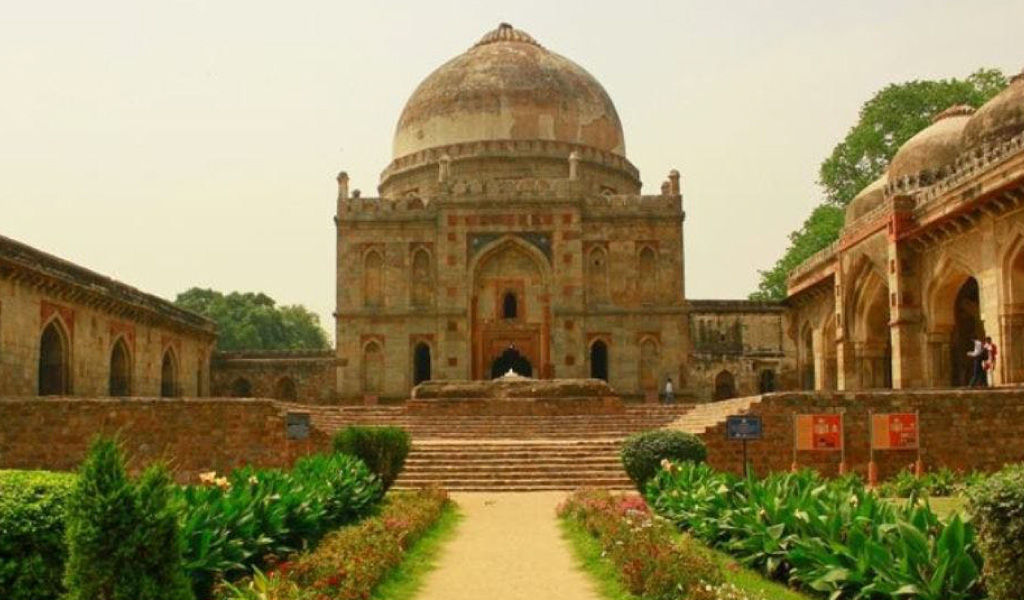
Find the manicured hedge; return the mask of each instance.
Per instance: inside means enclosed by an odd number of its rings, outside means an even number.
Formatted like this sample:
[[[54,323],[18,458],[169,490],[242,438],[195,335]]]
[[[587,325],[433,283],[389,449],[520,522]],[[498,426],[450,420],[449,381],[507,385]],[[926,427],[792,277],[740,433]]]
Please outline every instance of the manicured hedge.
[[[881,499],[854,476],[826,482],[813,472],[775,474],[762,480],[717,472],[704,465],[685,463],[664,468],[647,486],[646,497],[656,511],[700,539],[775,578],[812,590],[831,598],[898,598],[928,600],[965,600],[982,598],[981,561],[975,542],[975,529],[958,516],[942,522],[923,500],[900,507]]]
[[[360,458],[380,479],[386,492],[401,472],[411,448],[411,437],[405,430],[395,427],[374,427],[350,426],[334,434],[333,443],[334,451]]]
[[[569,520],[583,528],[600,543],[605,555],[616,567],[624,585],[629,592],[645,600],[674,600],[680,598],[691,600],[715,600],[723,579],[720,568],[710,553],[686,535],[677,535],[670,524],[653,516],[643,499],[637,496],[616,496],[604,491],[587,490],[574,493],[557,509],[561,518]]]
[[[979,531],[979,544],[985,560],[984,572],[988,590],[991,600],[1019,600],[1024,597],[1024,463],[1007,467],[971,489],[969,507],[973,521]]]
[[[654,430],[631,435],[624,443],[621,456],[625,471],[642,492],[647,481],[656,475],[664,460],[702,462],[707,459],[707,448],[703,441],[698,437],[688,433],[674,430]]]
[[[59,598],[64,590],[62,580],[66,557],[64,513],[76,479],[73,474],[32,471],[0,471],[0,598],[7,600],[49,600]]]
[[[348,599],[368,599],[373,590],[387,574],[401,562],[406,552],[440,517],[449,504],[447,494],[439,490],[421,490],[416,492],[400,493],[388,497],[379,515],[365,519],[358,524],[340,529],[327,535],[314,550],[294,557],[274,567],[265,574],[257,573],[255,577],[237,584],[226,584],[218,597],[224,600],[305,600],[313,598]]]

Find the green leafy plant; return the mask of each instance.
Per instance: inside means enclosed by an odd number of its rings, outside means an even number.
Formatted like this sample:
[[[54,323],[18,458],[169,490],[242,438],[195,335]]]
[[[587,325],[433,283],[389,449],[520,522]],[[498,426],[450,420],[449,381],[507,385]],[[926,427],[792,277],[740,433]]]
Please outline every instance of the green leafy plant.
[[[979,544],[985,559],[984,573],[991,600],[1018,600],[1024,597],[1024,464],[1015,464],[1007,467],[971,489],[969,496],[969,509],[973,522],[979,529]]]
[[[114,440],[98,439],[92,445],[68,502],[66,532],[68,551],[65,580],[69,600],[121,599],[184,600],[192,598],[181,557],[182,547],[177,514],[170,495],[172,483],[166,469],[159,465],[148,468],[137,481],[132,481],[126,473],[124,456]]]
[[[625,440],[621,453],[621,458],[626,472],[641,491],[646,483],[658,472],[664,460],[703,462],[707,457],[707,450],[703,441],[696,436],[685,432],[669,430],[656,430],[634,434]]]
[[[832,599],[916,598],[923,600],[964,600],[981,598],[980,571],[981,559],[976,546],[974,528],[956,516],[945,522],[939,519],[924,499],[899,507],[878,497],[855,475],[826,482],[813,472],[777,473],[763,479],[743,478],[715,471],[704,465],[668,463],[647,486],[645,494],[657,512],[703,541],[736,557],[740,562],[777,579],[822,593]]]
[[[394,427],[370,427],[350,426],[336,433],[333,439],[333,447],[336,452],[357,457],[367,464],[370,470],[380,478],[385,491],[390,488],[400,473],[411,448],[411,437],[405,430]]]
[[[246,575],[254,568],[267,567],[268,561],[300,551],[315,543],[329,530],[352,522],[370,513],[384,495],[380,483],[361,461],[351,456],[335,454],[306,457],[298,461],[291,472],[245,468],[237,470],[228,478],[207,474],[205,478],[209,485],[185,487],[180,492],[184,507],[185,560],[196,597],[209,597],[214,586],[221,580],[230,580]]]
[[[0,471],[0,596],[8,600],[49,600],[58,598],[64,590],[62,580],[66,557],[65,534],[65,513],[67,502],[74,488],[75,478],[72,474],[32,471]]]

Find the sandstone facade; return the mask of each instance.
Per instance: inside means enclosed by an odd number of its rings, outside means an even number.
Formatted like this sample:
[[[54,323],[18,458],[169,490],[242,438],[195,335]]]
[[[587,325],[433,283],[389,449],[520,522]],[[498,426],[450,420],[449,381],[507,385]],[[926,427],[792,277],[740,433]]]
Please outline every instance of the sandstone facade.
[[[850,204],[840,239],[791,273],[788,303],[793,307],[788,334],[796,340],[800,387],[807,389],[919,388],[961,386],[969,382],[972,366],[967,354],[974,339],[990,336],[1000,350],[990,384],[1024,384],[1024,74],[1015,77],[1009,87],[975,113],[968,107],[954,107],[937,116],[934,124],[907,142],[894,157],[884,177],[867,188]]]
[[[203,396],[209,394],[209,362],[216,338],[215,323],[183,310],[166,301],[7,238],[0,236],[0,396],[58,395],[67,396]]]
[[[211,392],[213,396],[245,398],[272,398],[280,400],[317,404],[327,404],[336,402],[335,383],[335,358],[333,351],[311,351],[215,352],[211,365]]]
[[[683,206],[679,172],[670,172],[658,195],[641,195],[638,170],[626,159],[624,136],[614,105],[600,84],[578,65],[542,47],[526,33],[504,24],[466,52],[436,70],[414,92],[400,118],[395,137],[393,162],[382,173],[378,197],[364,197],[349,188],[347,174],[338,176],[337,231],[337,392],[343,399],[407,398],[413,386],[426,379],[485,379],[508,371],[540,378],[602,378],[624,396],[651,397],[672,377],[679,393],[686,393],[691,349],[689,315],[684,289]]]

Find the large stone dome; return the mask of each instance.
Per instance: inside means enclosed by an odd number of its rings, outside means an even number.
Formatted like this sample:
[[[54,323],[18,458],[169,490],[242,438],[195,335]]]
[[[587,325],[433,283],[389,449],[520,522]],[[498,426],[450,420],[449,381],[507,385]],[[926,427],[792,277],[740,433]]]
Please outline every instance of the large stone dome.
[[[888,168],[888,178],[891,183],[898,184],[905,180],[910,181],[912,186],[925,184],[944,175],[947,170],[954,164],[961,150],[963,131],[975,110],[969,106],[957,105],[946,110],[936,116],[932,124],[908,140],[895,154]]]
[[[964,130],[964,151],[973,151],[991,145],[995,145],[1008,140],[1024,131],[1024,71],[1011,79],[1010,85],[979,109]]]
[[[401,114],[394,137],[393,158],[397,159],[428,149],[470,142],[498,140],[547,140],[586,146],[625,157],[625,147],[622,126],[612,101],[599,82],[579,65],[542,47],[529,34],[502,23],[497,29],[488,33],[470,49],[436,69],[416,88]]]

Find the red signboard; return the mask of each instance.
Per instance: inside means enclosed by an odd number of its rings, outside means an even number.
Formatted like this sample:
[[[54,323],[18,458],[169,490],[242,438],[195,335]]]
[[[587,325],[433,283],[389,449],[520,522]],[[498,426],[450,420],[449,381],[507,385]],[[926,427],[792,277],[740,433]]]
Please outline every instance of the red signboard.
[[[872,448],[877,449],[916,449],[919,445],[919,427],[917,413],[891,413],[887,414],[872,414]]]
[[[796,430],[796,450],[813,450],[836,451],[843,449],[843,420],[841,414],[812,414],[810,415],[797,415],[795,420]]]

